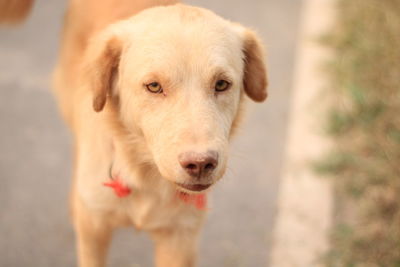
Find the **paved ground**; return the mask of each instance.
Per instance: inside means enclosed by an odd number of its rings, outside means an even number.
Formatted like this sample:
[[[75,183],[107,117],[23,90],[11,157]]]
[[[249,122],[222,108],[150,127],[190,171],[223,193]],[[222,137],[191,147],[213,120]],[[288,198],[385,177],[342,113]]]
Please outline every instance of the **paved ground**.
[[[38,1],[30,18],[25,25],[17,29],[0,29],[0,205],[0,266],[14,267],[25,266],[75,266],[74,237],[68,214],[67,202],[70,179],[70,158],[69,135],[60,119],[48,85],[48,78],[55,60],[62,16],[65,3],[58,0],[48,1]],[[235,141],[228,174],[214,191],[212,209],[204,231],[200,254],[200,267],[251,267],[266,266],[274,218],[286,129],[294,50],[301,0],[249,0],[244,7],[241,0],[218,1],[192,0],[187,2],[210,8],[225,17],[240,22],[258,30],[267,45],[270,79],[270,97],[267,103],[250,105],[247,119],[241,134]],[[111,249],[110,266],[152,266],[151,243],[143,233],[135,233],[128,229],[117,232]]]

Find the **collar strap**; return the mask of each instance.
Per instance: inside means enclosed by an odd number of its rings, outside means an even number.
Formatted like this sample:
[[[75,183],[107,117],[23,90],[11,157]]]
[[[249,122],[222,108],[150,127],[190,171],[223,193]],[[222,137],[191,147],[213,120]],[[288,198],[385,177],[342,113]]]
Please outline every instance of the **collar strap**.
[[[122,198],[127,196],[131,193],[131,189],[127,186],[123,184],[119,178],[120,177],[115,177],[117,178],[112,178],[110,182],[104,182],[103,185],[109,187],[113,189],[115,194],[119,197]]]
[[[119,176],[114,176],[112,173],[112,163],[109,170],[109,177],[110,181],[108,182],[104,182],[103,184],[104,186],[112,188],[117,197],[121,198],[126,197],[130,194],[131,194],[131,188],[124,184],[121,180]],[[185,203],[191,205],[195,206],[198,210],[206,210],[207,204],[207,199],[206,194],[201,194],[193,195],[183,192],[178,192],[177,197]]]
[[[183,192],[179,192],[178,195],[179,198],[184,202],[188,204],[193,205],[199,210],[206,210],[207,204],[207,199],[206,194],[201,194],[193,195]]]
[[[126,185],[124,185],[118,175],[115,178],[112,172],[112,165],[111,163],[109,170],[109,176],[110,182],[104,182],[103,185],[109,187],[113,189],[115,194],[119,197],[122,198],[127,196],[131,193],[131,189]]]

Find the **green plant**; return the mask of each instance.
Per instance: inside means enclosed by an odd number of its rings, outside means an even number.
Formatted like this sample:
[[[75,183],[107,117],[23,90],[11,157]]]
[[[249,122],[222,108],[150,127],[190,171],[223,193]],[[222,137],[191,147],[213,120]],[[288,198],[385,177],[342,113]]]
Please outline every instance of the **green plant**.
[[[326,131],[332,138],[335,144],[333,151],[314,166],[317,171],[334,179],[336,191],[337,203],[336,225],[332,232],[332,248],[325,258],[326,266],[387,266],[400,267],[400,0],[338,0],[338,26],[322,41],[333,49],[336,56],[328,65],[331,82],[329,94],[334,98],[334,105],[327,116]]]

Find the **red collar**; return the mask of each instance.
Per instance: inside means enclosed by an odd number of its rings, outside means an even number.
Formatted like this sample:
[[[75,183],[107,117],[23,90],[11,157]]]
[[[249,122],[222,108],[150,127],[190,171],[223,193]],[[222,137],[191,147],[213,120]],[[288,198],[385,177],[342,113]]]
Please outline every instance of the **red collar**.
[[[112,181],[108,182],[104,182],[103,185],[109,187],[113,189],[115,194],[119,197],[122,198],[127,196],[131,193],[131,189],[127,186],[122,183],[118,176],[116,177],[111,177],[110,180]]]
[[[194,205],[198,210],[206,210],[207,206],[207,198],[206,194],[198,194],[194,195],[183,192],[178,192],[178,197],[184,202],[188,204]]]
[[[108,187],[112,188],[117,196],[121,198],[124,197],[128,196],[131,192],[131,189],[127,186],[123,184],[119,176],[119,175],[114,176],[112,170],[113,164],[111,164],[109,170],[109,176],[110,182],[104,182],[103,185]]]
[[[118,175],[114,176],[112,173],[112,167],[111,165],[109,172],[110,182],[104,182],[103,184],[104,186],[112,188],[117,196],[117,197],[122,198],[127,196],[132,192],[131,188],[124,184]],[[207,205],[207,199],[206,194],[198,194],[194,195],[183,192],[177,192],[177,197],[185,203],[191,205],[195,206],[198,210],[205,210]]]

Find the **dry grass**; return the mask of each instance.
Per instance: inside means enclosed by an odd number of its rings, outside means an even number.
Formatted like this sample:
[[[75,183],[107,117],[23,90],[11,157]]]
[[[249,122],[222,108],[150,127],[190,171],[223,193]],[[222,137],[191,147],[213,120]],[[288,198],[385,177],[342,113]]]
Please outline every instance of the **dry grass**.
[[[400,0],[339,0],[339,12],[338,25],[334,32],[323,40],[333,48],[336,54],[335,60],[328,65],[332,79],[330,93],[335,99],[335,105],[328,115],[327,131],[337,145],[332,153],[316,165],[317,170],[334,178],[336,183],[337,203],[336,226],[332,234],[332,249],[326,258],[327,266],[400,266]]]

